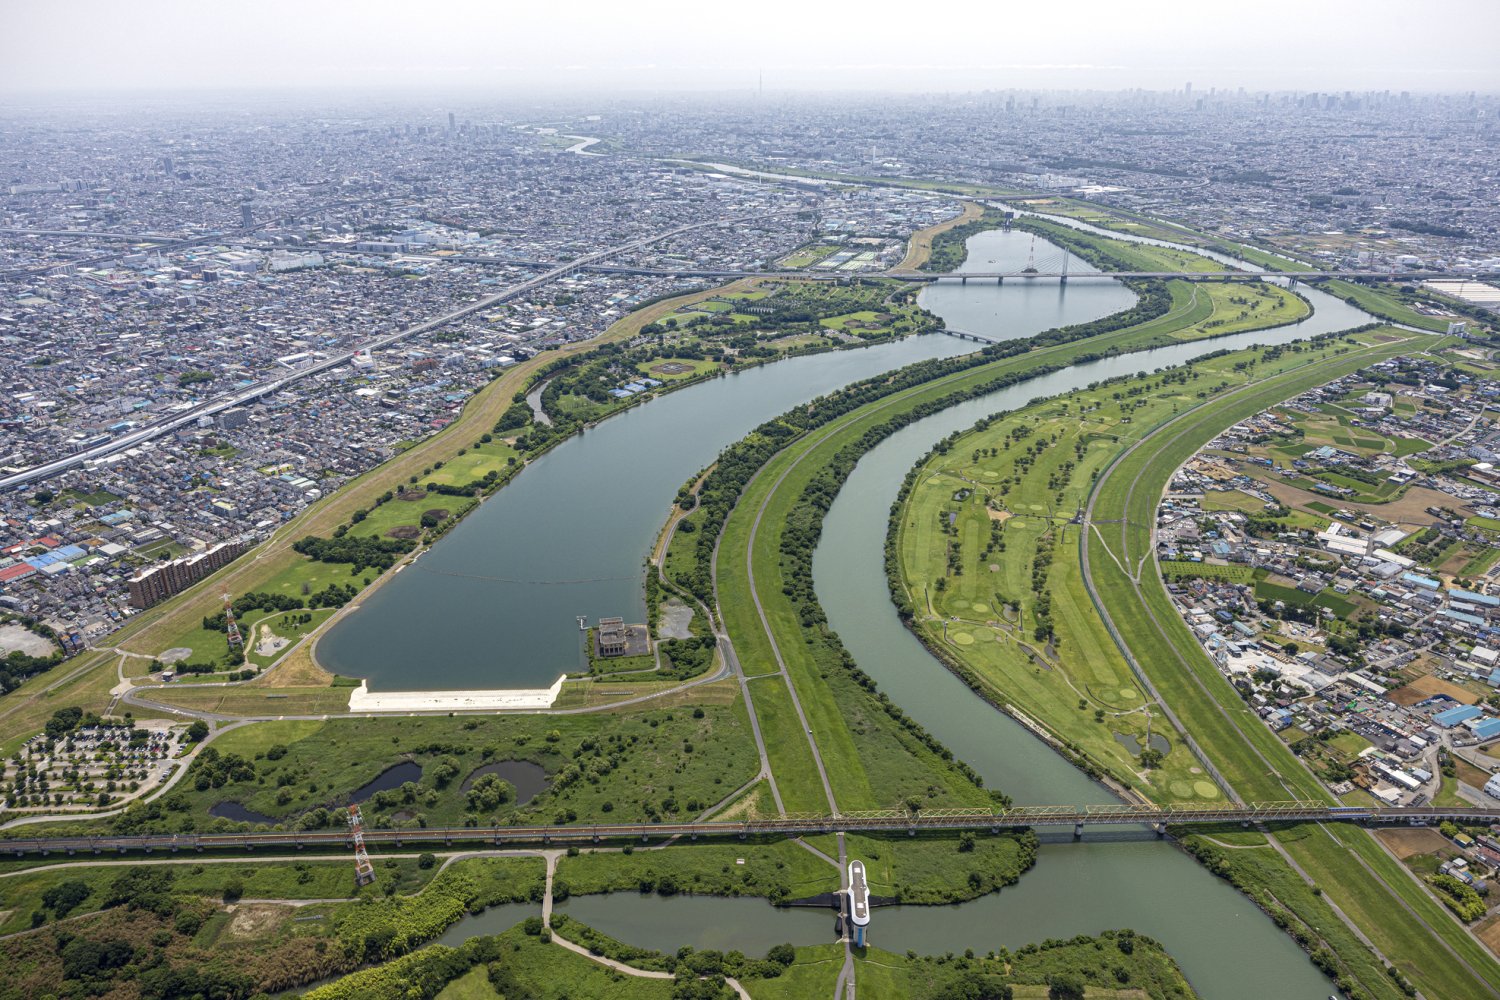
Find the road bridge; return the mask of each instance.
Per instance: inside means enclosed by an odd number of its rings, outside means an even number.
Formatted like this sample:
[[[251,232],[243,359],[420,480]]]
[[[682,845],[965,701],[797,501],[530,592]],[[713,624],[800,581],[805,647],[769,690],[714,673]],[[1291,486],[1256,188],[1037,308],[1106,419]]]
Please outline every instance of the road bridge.
[[[640,823],[399,829],[364,829],[365,844],[395,846],[467,843],[491,845],[594,843],[599,841],[797,836],[850,832],[902,833],[1069,828],[1080,838],[1090,826],[1148,825],[1164,836],[1169,827],[1300,822],[1345,822],[1382,825],[1423,825],[1448,821],[1500,823],[1500,802],[1496,806],[1408,807],[1339,806],[1313,802],[1278,802],[1238,806],[1154,805],[1032,806],[1001,810],[971,809],[936,810],[914,814],[897,810],[817,816],[790,816],[739,822]],[[0,839],[0,852],[19,857],[40,854],[194,852],[210,850],[252,850],[264,847],[336,850],[352,845],[352,835],[347,829],[198,834],[91,835]]]
[[[1039,280],[1124,279],[1129,278],[1152,279],[1219,280],[1280,278],[1302,280],[1338,278],[1353,279],[1358,278],[1394,282],[1437,280],[1500,281],[1500,272],[1457,272],[1449,270],[1410,270],[1328,269],[1299,271],[1252,269],[1125,271],[1081,271],[1064,269],[949,272],[918,272],[899,270],[837,271],[766,269],[712,268],[696,266],[640,266],[594,263],[576,268],[593,273],[727,280],[746,278],[840,281],[862,278],[882,278],[913,283],[931,283],[948,280],[969,281]],[[558,266],[557,262],[485,255],[447,255],[439,258],[420,254],[390,252],[378,255],[406,257],[410,259],[543,269]],[[331,248],[312,245],[287,249],[328,252]]]

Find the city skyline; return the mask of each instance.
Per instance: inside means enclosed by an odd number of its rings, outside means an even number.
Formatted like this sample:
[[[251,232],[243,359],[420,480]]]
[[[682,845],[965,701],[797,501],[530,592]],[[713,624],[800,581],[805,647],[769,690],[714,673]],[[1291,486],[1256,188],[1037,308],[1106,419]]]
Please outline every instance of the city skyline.
[[[1239,89],[1493,91],[1500,87],[1500,65],[1492,56],[1500,8],[1473,0],[1441,2],[1414,29],[1406,7],[1394,3],[1298,5],[1279,1],[1247,11],[1189,10],[1158,0],[1124,10],[1091,0],[1073,6],[1060,32],[1057,14],[1049,8],[996,9],[964,0],[929,18],[902,21],[900,32],[871,12],[799,7],[777,0],[739,18],[670,0],[624,9],[588,1],[571,7],[568,28],[559,32],[552,10],[451,2],[421,20],[394,3],[296,5],[278,0],[258,6],[253,14],[169,0],[145,20],[124,9],[91,1],[58,7],[32,5],[12,11],[0,51],[0,91],[12,95],[44,91],[119,92],[188,88],[484,90],[503,86],[511,94],[593,91],[802,90],[917,92],[1024,88],[1180,90],[1191,80],[1196,92]]]

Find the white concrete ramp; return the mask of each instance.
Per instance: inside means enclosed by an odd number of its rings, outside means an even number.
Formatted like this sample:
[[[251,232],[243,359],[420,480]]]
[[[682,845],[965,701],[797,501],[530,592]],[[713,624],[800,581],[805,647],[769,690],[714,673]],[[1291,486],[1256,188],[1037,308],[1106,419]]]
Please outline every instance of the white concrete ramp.
[[[352,691],[349,703],[350,713],[387,713],[398,714],[549,709],[559,696],[566,677],[561,674],[551,688],[490,690],[369,692],[366,681]]]

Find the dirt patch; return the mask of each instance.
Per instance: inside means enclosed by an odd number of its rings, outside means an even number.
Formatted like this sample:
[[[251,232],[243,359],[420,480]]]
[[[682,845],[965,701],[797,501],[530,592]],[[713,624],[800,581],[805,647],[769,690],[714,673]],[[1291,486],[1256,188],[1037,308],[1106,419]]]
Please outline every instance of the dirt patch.
[[[415,539],[421,536],[422,530],[420,527],[411,525],[399,525],[388,529],[385,533],[386,537],[401,539]]]
[[[425,519],[431,517],[440,522],[447,519],[449,515],[449,510],[445,508],[436,508],[424,511],[422,517]]]
[[[1500,957],[1500,914],[1489,919],[1475,928],[1475,933],[1479,940],[1496,955]]]
[[[1433,828],[1399,828],[1379,830],[1375,833],[1398,858],[1403,859],[1416,855],[1438,853],[1452,846],[1449,841]]]
[[[693,370],[692,366],[675,361],[673,362],[666,362],[653,366],[650,370],[655,374],[670,376],[685,374]]]
[[[0,656],[16,651],[37,657],[45,657],[58,651],[56,645],[48,638],[32,632],[20,624],[8,623],[0,626]]]
[[[1259,482],[1282,503],[1307,509],[1307,503],[1318,502],[1334,507],[1367,512],[1378,518],[1415,529],[1431,525],[1435,519],[1424,509],[1429,506],[1454,506],[1454,497],[1423,487],[1411,487],[1398,499],[1385,503],[1359,503],[1312,491],[1301,489],[1267,477]]]
[[[1455,768],[1457,780],[1476,789],[1482,789],[1491,777],[1490,773],[1475,766],[1464,759],[1455,757],[1453,761]]]
[[[673,597],[664,602],[659,611],[658,626],[658,635],[662,638],[686,639],[691,638],[690,624],[695,611],[677,598]]]
[[[286,907],[272,904],[245,904],[233,906],[231,918],[225,932],[235,937],[250,938],[263,936],[281,922],[290,910]]]
[[[425,490],[404,490],[397,494],[397,499],[407,502],[413,502],[426,499],[428,494]]]
[[[326,687],[332,683],[333,675],[314,663],[311,654],[312,642],[303,642],[280,662],[276,669],[261,675],[253,684],[272,688],[321,686]]]
[[[1429,675],[1420,677],[1403,687],[1389,692],[1386,697],[1400,706],[1409,706],[1437,694],[1447,695],[1460,703],[1468,705],[1478,702],[1478,696],[1455,684]]]
[[[289,644],[289,640],[266,627],[262,627],[259,632],[256,647],[256,654],[262,656],[271,656],[283,649]]]
[[[987,508],[987,513],[990,519],[995,521],[1004,522],[1014,516],[1011,512],[1002,510],[996,510],[991,508]]]

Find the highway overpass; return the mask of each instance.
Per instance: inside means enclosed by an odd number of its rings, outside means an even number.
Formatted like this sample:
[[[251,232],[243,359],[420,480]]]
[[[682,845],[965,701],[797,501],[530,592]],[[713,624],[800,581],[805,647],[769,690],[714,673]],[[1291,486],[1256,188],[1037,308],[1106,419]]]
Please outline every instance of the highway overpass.
[[[1351,807],[1301,801],[1216,807],[1119,805],[1019,807],[1005,810],[963,809],[931,811],[913,815],[901,810],[822,816],[796,816],[740,822],[636,823],[592,825],[478,827],[362,830],[364,842],[372,846],[482,844],[487,846],[639,840],[795,836],[845,832],[916,833],[942,831],[994,831],[1027,828],[1070,828],[1080,838],[1089,826],[1149,825],[1162,834],[1170,827],[1301,822],[1348,822],[1385,825],[1423,825],[1449,820],[1491,824],[1500,821],[1500,802],[1494,807]],[[258,848],[333,849],[352,847],[352,833],[343,829],[332,830],[43,837],[0,840],[0,854],[26,855],[178,852],[218,850],[253,850]]]

